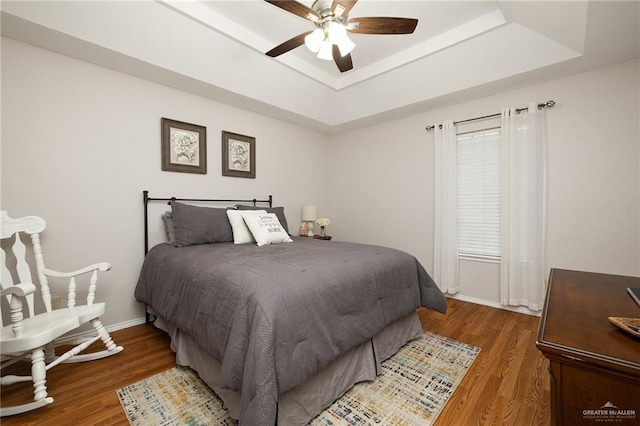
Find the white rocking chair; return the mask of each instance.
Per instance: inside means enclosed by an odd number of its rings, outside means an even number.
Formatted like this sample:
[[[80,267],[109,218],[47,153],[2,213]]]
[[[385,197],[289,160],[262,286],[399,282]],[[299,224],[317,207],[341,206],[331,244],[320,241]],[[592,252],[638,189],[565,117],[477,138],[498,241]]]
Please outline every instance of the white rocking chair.
[[[3,246],[0,252],[2,259],[2,265],[0,302],[4,302],[1,297],[6,297],[10,307],[10,324],[5,326],[4,321],[0,337],[0,354],[2,358],[0,370],[22,359],[31,358],[31,376],[2,375],[0,385],[3,386],[32,380],[34,389],[34,402],[8,407],[0,407],[0,417],[18,414],[42,407],[53,402],[53,398],[48,396],[46,385],[46,372],[58,364],[65,362],[78,362],[98,359],[118,353],[124,348],[115,344],[98,318],[106,312],[106,303],[94,303],[99,271],[108,271],[111,267],[109,263],[99,263],[68,273],[59,272],[45,268],[39,235],[46,227],[44,220],[35,216],[29,216],[17,219],[10,218],[4,210],[0,214],[0,230]],[[77,344],[74,348],[59,356],[55,356],[54,347],[56,339],[88,322],[92,323],[94,336]],[[37,288],[32,282],[31,274],[26,255],[26,248],[19,234],[30,234],[45,312],[34,314],[34,294]],[[68,278],[67,307],[53,310],[48,277]],[[90,273],[86,305],[76,306],[76,277]],[[98,339],[102,340],[107,349],[103,351],[78,355]],[[24,316],[23,307],[26,303],[28,310],[28,317]],[[11,241],[15,234],[15,241]]]

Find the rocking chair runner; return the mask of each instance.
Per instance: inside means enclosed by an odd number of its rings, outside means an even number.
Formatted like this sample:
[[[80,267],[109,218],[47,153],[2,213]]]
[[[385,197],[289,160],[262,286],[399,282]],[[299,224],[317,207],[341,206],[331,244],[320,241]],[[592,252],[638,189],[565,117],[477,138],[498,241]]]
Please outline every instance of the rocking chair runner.
[[[111,267],[109,263],[99,263],[68,273],[58,272],[45,267],[39,235],[46,227],[44,220],[35,216],[29,216],[17,219],[10,218],[4,210],[0,214],[0,231],[2,241],[15,238],[15,242],[8,241],[11,250],[6,252],[4,246],[0,251],[2,259],[1,290],[0,297],[5,297],[9,303],[11,323],[3,326],[0,336],[0,352],[2,359],[0,370],[20,360],[31,356],[31,376],[2,375],[0,385],[4,386],[26,381],[32,381],[34,388],[34,402],[10,407],[0,407],[0,417],[23,413],[53,403],[53,398],[48,396],[46,385],[46,372],[58,364],[65,362],[78,362],[99,359],[121,352],[124,348],[116,345],[98,318],[107,311],[105,303],[94,303],[99,271],[108,271]],[[94,335],[60,356],[55,356],[54,347],[56,339],[88,322],[92,323]],[[45,312],[36,314],[34,307],[34,294],[37,288],[32,282],[30,269],[26,259],[26,247],[19,236],[27,233],[31,238],[42,299],[44,303]],[[52,310],[50,286],[48,282],[48,277],[68,278],[67,308]],[[90,273],[87,300],[86,305],[76,306],[77,277]],[[79,354],[100,338],[107,348],[99,352]],[[23,308],[26,303],[28,318],[24,313]]]

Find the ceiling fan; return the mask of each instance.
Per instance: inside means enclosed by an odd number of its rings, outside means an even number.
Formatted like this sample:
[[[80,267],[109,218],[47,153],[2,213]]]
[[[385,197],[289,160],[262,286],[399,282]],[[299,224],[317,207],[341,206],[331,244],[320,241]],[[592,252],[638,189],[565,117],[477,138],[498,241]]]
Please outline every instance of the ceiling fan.
[[[321,59],[329,60],[333,59],[341,73],[353,69],[352,59],[350,53],[356,45],[347,37],[347,32],[362,34],[409,34],[413,33],[418,23],[418,19],[393,17],[372,17],[348,18],[348,13],[359,0],[316,0],[310,8],[295,0],[264,0],[271,4],[314,23],[317,29],[305,32],[282,43],[265,54],[271,57],[276,57],[304,44]]]

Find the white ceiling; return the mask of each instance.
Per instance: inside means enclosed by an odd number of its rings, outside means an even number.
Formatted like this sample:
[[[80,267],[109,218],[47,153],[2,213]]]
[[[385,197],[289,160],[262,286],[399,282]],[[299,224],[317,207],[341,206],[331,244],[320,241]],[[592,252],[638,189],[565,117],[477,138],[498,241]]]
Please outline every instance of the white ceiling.
[[[443,48],[460,40],[474,36],[488,27],[494,28],[505,23],[497,1],[398,1],[362,0],[357,3],[348,15],[349,18],[373,16],[374,17],[385,16],[415,18],[419,20],[415,32],[410,35],[379,35],[349,34],[357,47],[351,54],[355,65],[355,69],[342,76],[333,61],[318,60],[304,45],[285,55],[295,57],[298,61],[291,63],[293,67],[304,73],[307,67],[296,67],[296,62],[304,61],[306,65],[322,71],[317,78],[331,87],[341,88],[346,84],[355,84],[370,75],[375,75],[427,55],[434,50],[434,39],[445,36],[436,46]],[[311,22],[287,12],[264,1],[244,0],[236,1],[205,1],[203,4],[243,29],[237,36],[238,41],[251,45],[250,39],[244,40],[243,37],[249,30],[275,46],[297,35],[316,28]],[[487,22],[484,27],[470,29],[473,21]],[[313,6],[313,1],[308,0],[300,2],[309,7]],[[357,74],[357,78],[344,78],[350,74]],[[282,57],[284,63],[292,62]],[[308,73],[311,78],[315,78],[314,74]],[[235,33],[229,36],[236,37]]]
[[[486,95],[500,91],[618,62],[640,57],[640,7],[637,1],[419,1],[359,0],[348,17],[391,16],[416,18],[420,21],[413,35],[349,35],[357,45],[352,54],[354,69],[341,74],[333,62],[319,60],[303,45],[276,58],[269,58],[264,53],[284,41],[314,28],[312,23],[261,0],[160,1],[136,1],[64,2],[48,1],[2,1],[2,35],[23,41],[166,85],[327,133],[333,133]],[[303,0],[310,8],[313,1]]]

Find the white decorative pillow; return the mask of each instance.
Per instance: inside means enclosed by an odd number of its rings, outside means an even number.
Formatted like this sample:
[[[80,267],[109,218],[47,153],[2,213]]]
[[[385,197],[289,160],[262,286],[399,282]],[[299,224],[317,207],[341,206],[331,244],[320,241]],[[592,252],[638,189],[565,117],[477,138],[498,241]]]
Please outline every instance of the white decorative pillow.
[[[251,211],[243,211],[242,216],[257,243],[258,246],[277,243],[291,242],[293,241],[289,236],[280,223],[275,213],[257,214],[251,214]]]
[[[226,211],[230,223],[232,228],[233,234],[234,244],[240,244],[256,242],[252,235],[244,220],[242,215],[243,213],[254,214],[266,214],[266,210],[257,210],[245,211],[231,210],[231,209]]]

